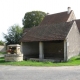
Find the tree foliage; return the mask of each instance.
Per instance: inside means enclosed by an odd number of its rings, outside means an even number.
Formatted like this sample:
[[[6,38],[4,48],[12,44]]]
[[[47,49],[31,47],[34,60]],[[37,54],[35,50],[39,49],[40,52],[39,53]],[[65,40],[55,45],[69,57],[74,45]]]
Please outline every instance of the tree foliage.
[[[15,25],[11,26],[8,30],[8,34],[4,34],[3,32],[3,34],[7,44],[19,44],[19,41],[22,35],[22,33],[23,29],[18,25]]]
[[[26,28],[30,28],[34,26],[38,26],[46,15],[46,13],[41,11],[31,11],[33,12],[29,12],[25,13],[24,19],[22,21],[25,29]]]
[[[1,39],[0,41],[0,45],[4,45],[4,43]]]

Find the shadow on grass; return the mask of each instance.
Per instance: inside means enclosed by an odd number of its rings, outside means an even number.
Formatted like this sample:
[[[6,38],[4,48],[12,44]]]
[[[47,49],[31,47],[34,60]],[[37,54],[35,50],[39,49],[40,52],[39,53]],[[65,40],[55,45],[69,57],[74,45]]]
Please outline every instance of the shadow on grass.
[[[0,65],[2,63],[6,63],[4,59],[4,57],[0,57]]]
[[[76,58],[78,59],[74,59],[76,60],[80,60],[80,58]]]
[[[5,63],[5,61],[3,60],[1,60],[0,63]]]

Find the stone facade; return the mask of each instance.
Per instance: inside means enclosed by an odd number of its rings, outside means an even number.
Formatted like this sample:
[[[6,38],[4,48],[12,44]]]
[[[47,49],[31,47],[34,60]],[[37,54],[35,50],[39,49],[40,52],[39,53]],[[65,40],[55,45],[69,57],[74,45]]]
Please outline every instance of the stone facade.
[[[4,56],[5,60],[6,61],[23,61],[23,54],[5,54],[5,58]]]
[[[77,20],[76,19],[74,12],[72,11],[67,21],[68,22],[73,20]]]
[[[64,58],[64,41],[51,41],[53,42],[49,41],[47,42],[41,42],[43,43],[42,47],[43,45],[43,50],[44,51],[40,50],[40,47],[39,42],[34,42],[22,43],[22,53],[24,53],[24,59],[33,58],[38,58],[42,59],[40,58],[45,59],[58,59],[63,60]],[[40,55],[40,51],[42,53],[43,51],[43,55],[44,56]],[[43,57],[40,57],[41,56]]]
[[[78,55],[80,51],[80,34],[77,26],[75,21],[74,21],[72,26],[71,27],[71,28],[67,34],[66,37],[64,33],[63,33],[65,37],[66,38],[58,40],[57,39],[52,41],[42,41],[43,44],[41,45],[38,44],[41,42],[37,41],[36,43],[36,39],[34,42],[26,42],[28,43],[24,42],[22,44],[22,53],[24,54],[24,58],[39,58],[40,53],[42,57],[42,53],[44,57],[44,59],[51,58],[49,59],[53,58],[52,59],[56,58],[60,59],[59,58],[62,60],[66,61],[72,57]],[[70,22],[74,20],[76,20],[76,18],[74,12],[68,8],[68,13],[67,13],[69,17],[67,19],[65,22]],[[48,22],[44,23],[47,24],[47,23]],[[62,42],[57,42],[60,41]],[[65,15],[64,17],[66,17]],[[57,18],[56,20],[58,20]],[[53,23],[56,21],[52,20],[55,21]]]
[[[49,41],[43,42],[43,52],[44,58],[42,59],[56,59],[54,58],[60,59],[66,61],[72,57],[78,55],[80,51],[80,36],[79,31],[77,27],[76,22],[74,21],[70,30],[67,35],[66,39],[63,41]],[[24,59],[31,58],[39,58],[40,53],[39,46],[39,42],[28,42],[26,43],[22,43],[22,51],[23,49],[22,53],[24,53]]]
[[[12,45],[8,45],[7,48],[7,54],[5,54],[4,59],[5,57],[5,61],[23,61],[23,54],[21,52],[20,45],[16,44],[10,44]]]
[[[47,41],[49,42],[44,42],[44,58],[47,59],[59,59],[63,60],[64,56],[64,41]]]
[[[66,39],[67,41],[67,59],[68,59],[79,54],[80,50],[80,36],[79,31],[75,22],[74,22],[68,34]]]
[[[22,43],[22,53],[24,53],[24,59],[33,58],[39,58],[39,42],[31,42],[25,43],[26,42]]]
[[[4,45],[5,46],[0,46],[0,52],[6,52],[6,46]]]

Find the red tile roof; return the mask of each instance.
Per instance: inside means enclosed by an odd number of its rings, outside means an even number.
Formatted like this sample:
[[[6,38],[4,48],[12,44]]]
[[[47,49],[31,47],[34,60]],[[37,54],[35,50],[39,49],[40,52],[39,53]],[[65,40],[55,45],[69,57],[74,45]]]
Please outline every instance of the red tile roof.
[[[22,37],[21,42],[27,42],[40,41],[47,41],[60,40],[64,40],[66,37],[73,23],[74,22],[65,22],[56,24],[46,25],[42,25],[35,27],[34,27],[27,31],[27,33]]]
[[[72,11],[68,14],[66,10],[65,12],[58,13],[50,15],[47,15],[40,24],[41,25],[42,25],[49,24],[47,25],[51,24],[63,22],[67,22],[68,19]]]

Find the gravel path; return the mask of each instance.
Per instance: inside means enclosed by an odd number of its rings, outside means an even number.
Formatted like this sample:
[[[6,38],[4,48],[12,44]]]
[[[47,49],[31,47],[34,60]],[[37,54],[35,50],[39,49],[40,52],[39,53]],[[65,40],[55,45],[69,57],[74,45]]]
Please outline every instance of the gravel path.
[[[61,67],[37,67],[23,66],[4,66],[0,65],[0,80],[80,80],[80,66],[73,66],[67,67],[69,66],[65,67],[67,66],[63,67],[65,66]]]

